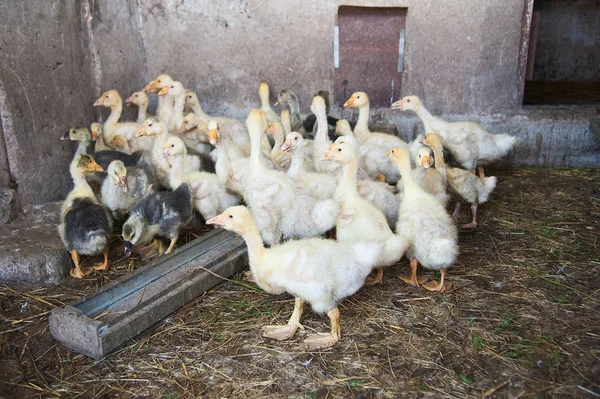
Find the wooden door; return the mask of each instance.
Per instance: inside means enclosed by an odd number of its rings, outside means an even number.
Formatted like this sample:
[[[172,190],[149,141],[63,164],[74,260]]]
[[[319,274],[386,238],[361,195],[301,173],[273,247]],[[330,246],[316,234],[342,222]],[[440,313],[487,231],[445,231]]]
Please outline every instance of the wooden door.
[[[341,106],[354,91],[365,91],[369,96],[371,107],[388,107],[400,98],[402,79],[403,61],[403,52],[399,52],[400,36],[404,33],[407,8],[387,8],[342,6],[338,8],[337,24],[339,31],[339,64],[334,73],[334,93],[335,103]]]

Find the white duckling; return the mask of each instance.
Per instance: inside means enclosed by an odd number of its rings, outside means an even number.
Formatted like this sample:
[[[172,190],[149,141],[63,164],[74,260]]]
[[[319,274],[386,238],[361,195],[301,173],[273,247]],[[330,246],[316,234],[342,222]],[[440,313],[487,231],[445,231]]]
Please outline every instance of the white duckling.
[[[187,152],[184,142],[179,137],[170,137],[165,144],[163,150],[163,157],[168,157],[172,166],[169,180],[170,186],[176,188],[184,183],[188,185],[192,191],[194,208],[207,220],[217,215],[227,208],[239,204],[239,199],[234,195],[228,192],[225,187],[220,184],[216,174],[196,171],[189,173],[184,172]]]
[[[319,238],[313,238],[287,242],[265,249],[259,229],[248,209],[242,206],[227,209],[226,211],[206,223],[218,226],[241,235],[247,244],[251,272],[257,284],[268,293],[275,294],[289,293],[296,297],[294,311],[287,325],[262,326],[264,337],[280,340],[285,340],[293,337],[298,328],[303,328],[300,321],[304,303],[308,302],[316,313],[327,313],[331,323],[331,333],[318,333],[310,336],[304,341],[305,345],[312,349],[331,346],[341,339],[340,313],[337,304],[340,300],[357,292],[374,265],[380,249],[378,244],[373,242],[363,242],[356,244],[346,244]]]
[[[408,144],[396,136],[384,133],[371,132],[368,125],[370,117],[370,105],[368,95],[364,92],[354,92],[344,105],[344,108],[348,108],[359,109],[359,116],[354,130],[354,134],[356,138],[361,144],[366,142],[376,144],[385,148],[388,150],[395,146],[399,146],[408,149]]]
[[[436,198],[422,189],[412,178],[411,174],[410,155],[406,149],[399,147],[395,147],[387,153],[397,166],[404,182],[404,196],[399,208],[399,218],[396,231],[402,234],[409,244],[408,251],[412,272],[410,277],[399,277],[404,281],[417,287],[424,282],[417,278],[416,272],[419,261],[425,268],[441,271],[441,281],[427,283],[423,287],[431,291],[444,292],[451,287],[451,282],[445,282],[446,270],[453,265],[458,253],[458,234],[455,226],[444,208]]]
[[[417,152],[416,167],[411,172],[411,177],[423,190],[432,195],[445,207],[448,201],[448,197],[446,187],[447,182],[446,169],[442,167],[438,158],[434,154],[433,150],[429,147],[423,146]],[[402,190],[403,184],[402,179],[397,185]]]
[[[493,134],[487,131],[479,124],[472,122],[447,122],[432,115],[424,106],[420,98],[416,96],[408,96],[392,104],[392,109],[410,110],[416,113],[422,121],[426,132],[432,132],[437,133],[443,146],[447,148],[462,167],[468,170],[474,170],[478,166],[480,179],[484,177],[483,165],[499,159],[506,155],[516,143],[516,138],[507,134]]]
[[[447,181],[456,203],[452,219],[455,224],[458,220],[460,209],[460,201],[463,200],[471,204],[472,222],[461,226],[464,229],[474,229],[477,225],[477,213],[478,205],[487,202],[489,196],[496,186],[497,180],[495,176],[481,178],[466,170],[459,168],[453,168],[445,165],[442,153],[442,145],[438,136],[430,133],[425,135],[423,143],[431,147],[435,154],[435,159],[436,169],[440,169],[445,171],[447,176]]]
[[[140,150],[149,153],[152,147],[153,140],[148,138],[140,140],[135,140],[135,135],[140,126],[137,122],[119,122],[122,112],[123,104],[120,94],[115,90],[109,90],[102,94],[102,96],[95,101],[94,106],[101,106],[108,107],[112,110],[110,116],[102,126],[102,133],[103,139],[110,147],[129,153]]]
[[[161,121],[168,124],[170,120],[173,113],[174,99],[172,96],[168,95],[158,96],[158,105],[156,111],[156,115],[159,119]],[[169,86],[173,83],[173,79],[168,75],[162,74],[152,81],[146,86],[144,87],[143,92],[149,92],[158,93],[162,89]]]
[[[360,197],[357,187],[357,177],[358,161],[354,147],[348,143],[339,143],[335,142],[323,156],[328,160],[341,164],[343,168],[342,174],[337,185],[335,196],[336,200],[340,206],[341,210],[336,222],[336,236],[338,241],[344,243],[357,243],[366,240],[374,240],[382,245],[382,249],[374,266],[377,270],[376,275],[368,279],[367,284],[382,283],[383,268],[395,264],[402,256],[407,246],[406,240],[401,235],[395,235],[390,228],[384,215],[370,202]]]
[[[133,93],[130,97],[128,97],[125,101],[128,106],[134,106],[138,107],[138,115],[136,121],[138,124],[142,124],[150,116],[147,111],[149,101],[148,97],[146,93],[142,91],[138,91]]]
[[[260,144],[261,136],[267,124],[265,114],[258,110],[251,110],[247,120],[247,125],[251,141],[251,155],[249,165],[249,174],[244,185],[244,199],[251,209],[264,240],[271,245],[285,239],[316,236],[324,233],[332,228],[339,211],[337,204],[332,200],[319,201],[309,195],[304,187],[296,183],[282,172],[267,169],[260,158]]]
[[[160,89],[158,93],[159,97],[170,96],[173,100],[173,106],[171,115],[168,122],[169,133],[174,134],[178,134],[183,121],[184,115],[183,113],[185,105],[185,89],[180,81],[173,81],[172,83]]]
[[[281,151],[281,146],[285,140],[284,131],[282,124],[278,122],[273,121],[269,121],[269,122],[264,132],[272,136],[275,141],[272,149],[270,154],[270,158],[273,163],[278,170],[287,171],[290,165],[291,161],[291,154]]]

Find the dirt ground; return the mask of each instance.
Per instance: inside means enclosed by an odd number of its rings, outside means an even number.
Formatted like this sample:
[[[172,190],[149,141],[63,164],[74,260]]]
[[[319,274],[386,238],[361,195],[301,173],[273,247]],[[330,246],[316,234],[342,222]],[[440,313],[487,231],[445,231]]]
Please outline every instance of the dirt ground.
[[[270,296],[238,277],[216,287],[118,351],[99,362],[70,351],[53,341],[48,329],[47,314],[55,306],[65,304],[136,267],[136,262],[125,259],[112,266],[111,271],[49,289],[16,291],[4,286],[0,288],[0,397],[73,397],[90,398],[139,397],[172,399],[193,397],[232,398],[290,397],[295,398],[454,398],[477,397],[508,398],[600,397],[600,242],[600,169],[514,169],[494,171],[500,180],[490,202],[480,207],[480,225],[473,231],[460,233],[460,257],[447,276],[455,284],[444,296],[406,285],[395,276],[408,270],[407,259],[385,271],[383,285],[365,288],[341,303],[342,340],[333,349],[306,351],[298,345],[310,331],[328,331],[329,320],[306,309],[302,319],[305,329],[287,343],[263,339],[259,326],[286,322],[293,308],[293,299],[288,295]],[[464,209],[462,221],[468,222]]]

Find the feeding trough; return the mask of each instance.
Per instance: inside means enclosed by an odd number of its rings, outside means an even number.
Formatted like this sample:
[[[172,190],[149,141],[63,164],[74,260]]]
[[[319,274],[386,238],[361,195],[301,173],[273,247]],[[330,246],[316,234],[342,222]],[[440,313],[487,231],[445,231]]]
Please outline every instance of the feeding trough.
[[[104,357],[201,294],[243,268],[247,263],[247,250],[243,239],[229,232],[222,230],[215,230],[191,242],[168,255],[157,259],[150,264],[107,285],[91,295],[87,295],[63,307],[53,309],[49,318],[50,331],[54,338],[70,349],[97,359]]]

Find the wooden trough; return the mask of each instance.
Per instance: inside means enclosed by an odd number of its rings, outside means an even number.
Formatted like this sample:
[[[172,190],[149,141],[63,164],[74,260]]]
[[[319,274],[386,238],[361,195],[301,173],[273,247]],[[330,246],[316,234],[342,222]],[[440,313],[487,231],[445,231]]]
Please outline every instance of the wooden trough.
[[[91,357],[99,359],[107,355],[201,294],[224,280],[218,276],[228,277],[248,265],[246,246],[242,238],[224,230],[215,230],[189,243],[170,254],[157,259],[148,265],[118,279],[106,285],[96,292],[81,298],[63,307],[53,309],[49,317],[50,331],[54,338],[68,348]]]

